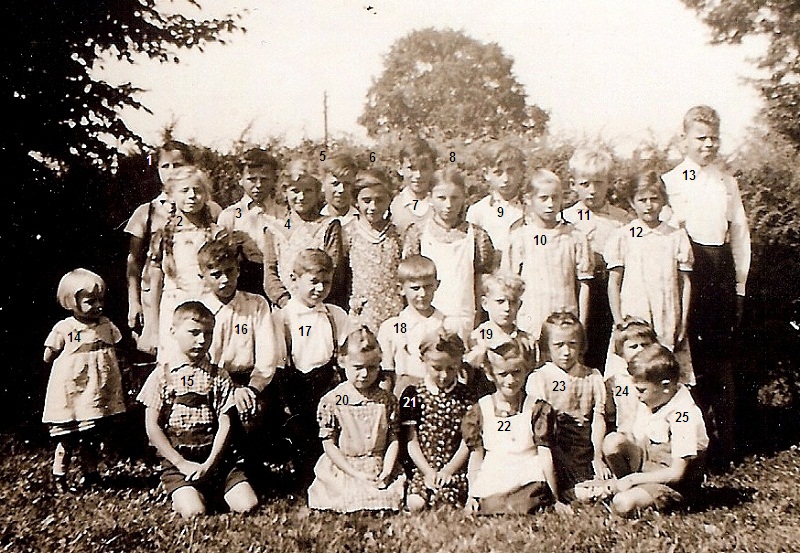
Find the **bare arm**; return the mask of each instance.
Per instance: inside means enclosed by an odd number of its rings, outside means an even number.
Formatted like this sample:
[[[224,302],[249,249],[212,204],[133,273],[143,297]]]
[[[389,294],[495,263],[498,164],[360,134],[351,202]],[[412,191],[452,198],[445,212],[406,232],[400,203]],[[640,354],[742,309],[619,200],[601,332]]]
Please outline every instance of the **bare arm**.
[[[62,351],[45,345],[43,359],[46,364],[51,364],[60,353]]]
[[[433,483],[436,473],[435,469],[429,464],[422,451],[419,442],[416,426],[409,426],[409,440],[407,444],[407,448],[409,456],[422,474],[426,484]]]
[[[450,460],[439,472],[437,476],[437,484],[441,485],[448,484],[453,474],[461,468],[467,462],[469,455],[469,450],[463,440],[462,440],[459,447]]]
[[[599,411],[594,411],[591,427],[591,439],[593,447],[594,455],[593,467],[595,472],[595,477],[605,479],[610,478],[611,474],[603,460],[602,449],[602,445],[606,432],[606,424],[604,415]]]
[[[335,466],[350,476],[361,480],[370,481],[374,480],[370,476],[354,468],[349,462],[346,457],[332,439],[325,439],[323,442],[323,448],[324,452],[331,460]]]
[[[390,442],[385,453],[383,463],[383,468],[381,472],[377,477],[378,484],[382,487],[385,483],[386,478],[393,472],[399,451],[399,442],[396,438]]]
[[[679,274],[681,289],[681,319],[677,334],[675,337],[675,349],[679,349],[685,339],[688,326],[688,321],[691,292],[691,281],[689,273],[682,270]]]
[[[586,280],[580,280],[578,284],[578,314],[581,324],[585,327],[587,323],[589,308],[589,286]]]
[[[668,467],[649,472],[638,472],[630,474],[618,480],[616,485],[617,491],[625,491],[635,486],[648,483],[670,484],[680,482],[684,476],[689,465],[689,458],[681,458],[673,460],[672,464]]]
[[[621,310],[621,288],[624,271],[623,267],[617,267],[610,269],[608,276],[608,292],[609,304],[613,319],[615,324],[620,324],[623,320],[623,316]]]
[[[197,480],[201,478],[215,466],[221,458],[227,444],[230,433],[231,425],[230,415],[226,412],[219,415],[218,422],[218,427],[213,441],[211,450],[207,459],[189,480]]]
[[[146,254],[146,240],[135,236],[131,236],[129,244],[129,253],[127,259],[126,271],[128,298],[128,328],[135,329],[143,327],[143,315],[141,301],[141,280]]]
[[[182,473],[187,477],[191,476],[199,469],[200,465],[186,460],[174,449],[158,423],[159,409],[148,407],[145,411],[145,429],[150,443],[155,447],[159,454],[176,467]]]

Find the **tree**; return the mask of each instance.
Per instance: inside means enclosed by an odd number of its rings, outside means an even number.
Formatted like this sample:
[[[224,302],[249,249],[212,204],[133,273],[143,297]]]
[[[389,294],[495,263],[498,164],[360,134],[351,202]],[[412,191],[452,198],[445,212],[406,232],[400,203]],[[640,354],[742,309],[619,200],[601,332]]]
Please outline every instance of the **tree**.
[[[765,54],[757,59],[757,66],[770,72],[769,78],[756,80],[766,104],[765,113],[767,121],[773,128],[787,137],[800,150],[800,3],[793,0],[681,0],[689,7],[697,12],[705,23],[712,28],[714,43],[739,43],[747,36],[763,35],[769,38],[769,45]]]
[[[92,70],[95,64],[110,56],[132,62],[138,54],[163,62],[178,61],[177,50],[184,48],[200,48],[211,42],[223,42],[219,35],[237,29],[236,16],[228,15],[219,19],[195,19],[177,13],[169,14],[159,10],[165,3],[154,0],[92,0],[81,2],[9,0],[4,4],[6,39],[3,51],[0,91],[6,116],[0,146],[3,155],[19,159],[30,154],[51,164],[71,166],[88,163],[107,168],[116,157],[115,141],[141,141],[118,116],[123,107],[146,108],[134,98],[138,89],[129,83],[118,87],[92,77]],[[184,7],[200,7],[196,0],[183,0]]]
[[[548,114],[536,106],[527,104],[524,88],[512,73],[513,62],[496,43],[484,44],[459,32],[429,28],[412,32],[394,43],[385,59],[383,72],[369,89],[364,110],[358,121],[372,137],[388,132],[408,131],[425,136],[430,128],[438,128],[448,137],[457,136],[476,138],[499,135],[504,132],[531,133],[538,136],[545,132]]]

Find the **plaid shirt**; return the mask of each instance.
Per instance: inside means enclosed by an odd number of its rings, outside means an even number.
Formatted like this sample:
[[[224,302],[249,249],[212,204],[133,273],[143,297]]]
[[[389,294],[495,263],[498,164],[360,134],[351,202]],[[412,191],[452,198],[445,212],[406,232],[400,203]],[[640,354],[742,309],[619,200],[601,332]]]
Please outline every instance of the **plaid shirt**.
[[[173,446],[204,446],[212,444],[219,416],[235,407],[233,392],[234,387],[228,373],[205,360],[195,365],[188,363],[172,366],[164,364],[157,366],[148,378],[136,399],[147,407],[157,409],[161,412],[160,423]]]

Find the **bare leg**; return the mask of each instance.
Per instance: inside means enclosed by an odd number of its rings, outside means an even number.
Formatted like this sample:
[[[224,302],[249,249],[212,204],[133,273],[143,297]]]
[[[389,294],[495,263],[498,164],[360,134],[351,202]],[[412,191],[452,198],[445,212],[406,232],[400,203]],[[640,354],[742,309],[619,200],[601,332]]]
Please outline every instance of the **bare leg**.
[[[616,432],[612,432],[605,437],[602,447],[604,457],[609,467],[616,478],[620,478],[639,470],[642,463],[642,452],[640,448],[630,440],[628,436]]]
[[[258,500],[254,491],[248,482],[239,482],[225,494],[224,498],[231,511],[241,513],[246,513],[251,511],[258,506]]]
[[[184,486],[175,490],[172,494],[172,507],[174,511],[180,514],[183,518],[188,519],[205,514],[206,510],[205,504],[201,494],[194,487],[188,486]]]

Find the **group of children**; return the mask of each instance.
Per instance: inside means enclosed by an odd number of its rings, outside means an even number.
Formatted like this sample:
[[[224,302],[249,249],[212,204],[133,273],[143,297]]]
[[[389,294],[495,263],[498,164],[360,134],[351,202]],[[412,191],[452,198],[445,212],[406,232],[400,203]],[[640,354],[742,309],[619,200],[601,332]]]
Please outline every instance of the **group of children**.
[[[684,182],[646,172],[632,181],[626,194],[635,217],[607,202],[614,160],[604,149],[578,149],[570,161],[571,183],[579,202],[567,208],[559,177],[543,168],[528,173],[522,151],[501,147],[485,173],[490,195],[467,208],[466,182],[456,169],[436,169],[436,152],[425,140],[413,140],[402,152],[399,171],[405,187],[395,195],[387,175],[376,169],[361,170],[348,154],[329,155],[316,175],[300,160],[285,166],[265,150],[251,150],[242,157],[242,200],[222,210],[211,201],[209,181],[182,143],[166,143],[158,158],[164,194],[135,210],[126,230],[132,236],[128,261],[129,323],[140,348],[154,351],[158,363],[137,397],[145,407],[145,428],[163,463],[161,478],[175,510],[187,518],[203,513],[212,497],[223,498],[231,510],[245,512],[256,508],[259,499],[250,482],[276,448],[285,450],[310,507],[338,511],[420,509],[453,504],[481,514],[532,512],[549,505],[568,514],[570,500],[611,497],[613,510],[627,516],[644,507],[668,508],[697,496],[710,439],[693,394],[705,385],[704,398],[719,396],[711,383],[729,380],[689,355],[696,279],[689,279],[698,248],[706,255],[704,279],[720,268],[746,280],[742,240],[750,246],[736,183],[715,166],[719,120],[710,107],[692,108],[683,122],[688,150]],[[114,348],[121,332],[101,314],[105,285],[99,275],[77,268],[59,282],[58,300],[73,316],[57,324],[46,343],[45,361],[53,364],[44,417],[58,443],[53,468],[56,482],[63,486],[71,450],[80,448],[86,480],[96,480],[96,447],[100,425],[125,409]],[[719,245],[715,227],[697,220],[701,211],[724,211],[713,223],[729,227]],[[724,329],[702,329],[698,341],[723,340]],[[704,197],[695,204],[692,182],[702,182]],[[736,262],[729,258],[731,240],[741,247]],[[705,362],[720,350],[705,342]],[[709,235],[706,244],[692,232]]]

